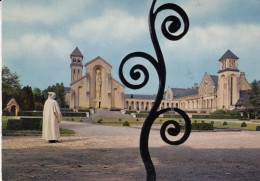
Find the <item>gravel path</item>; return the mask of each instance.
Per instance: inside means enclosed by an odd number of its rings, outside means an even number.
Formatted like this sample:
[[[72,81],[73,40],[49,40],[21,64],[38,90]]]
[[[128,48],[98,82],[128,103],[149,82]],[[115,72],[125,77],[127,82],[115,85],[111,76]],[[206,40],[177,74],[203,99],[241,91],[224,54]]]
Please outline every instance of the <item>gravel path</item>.
[[[4,136],[2,140],[2,160],[2,170],[3,180],[144,180],[145,176],[145,170],[140,157],[139,148],[139,141],[140,129],[123,127],[108,126],[85,123],[64,122],[60,126],[64,128],[75,129],[77,133],[75,136],[62,136],[59,143],[54,144],[50,144],[43,140],[38,136]],[[158,180],[259,180],[260,176],[260,132],[247,131],[235,132],[193,132],[185,144],[178,146],[170,146],[164,143],[161,139],[158,131],[151,130],[149,142],[151,156],[156,168],[157,176]]]

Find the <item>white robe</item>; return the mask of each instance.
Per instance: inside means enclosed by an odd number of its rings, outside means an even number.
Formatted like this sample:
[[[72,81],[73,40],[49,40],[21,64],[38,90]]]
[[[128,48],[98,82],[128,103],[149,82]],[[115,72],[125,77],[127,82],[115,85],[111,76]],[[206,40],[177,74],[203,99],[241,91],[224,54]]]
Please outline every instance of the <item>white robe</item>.
[[[56,94],[52,92],[47,93],[49,94],[48,98],[45,103],[44,106],[43,115],[42,134],[42,138],[46,140],[57,140],[60,136],[59,126],[62,119],[62,115],[60,111],[60,109],[58,103],[54,100],[56,96]]]

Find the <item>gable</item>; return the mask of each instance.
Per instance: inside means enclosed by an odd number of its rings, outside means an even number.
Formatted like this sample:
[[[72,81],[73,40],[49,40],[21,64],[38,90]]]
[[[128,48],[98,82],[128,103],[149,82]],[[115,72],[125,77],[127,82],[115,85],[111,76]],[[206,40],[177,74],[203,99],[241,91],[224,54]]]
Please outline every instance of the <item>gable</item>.
[[[87,66],[89,66],[93,64],[98,65],[103,65],[101,64],[105,65],[104,64],[109,67],[112,68],[112,66],[102,58],[99,56],[94,59],[85,64],[85,68]]]
[[[217,80],[215,76],[209,76],[207,72],[204,75],[204,76],[199,87],[199,95],[204,96],[209,96],[214,95],[217,86],[216,83]]]

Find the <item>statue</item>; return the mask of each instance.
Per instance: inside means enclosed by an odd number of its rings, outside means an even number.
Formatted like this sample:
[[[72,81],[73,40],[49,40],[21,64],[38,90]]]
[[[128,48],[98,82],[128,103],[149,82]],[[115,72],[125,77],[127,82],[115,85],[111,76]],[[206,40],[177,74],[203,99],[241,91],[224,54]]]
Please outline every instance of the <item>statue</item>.
[[[100,69],[96,69],[96,99],[99,100],[100,100],[101,96],[101,87],[102,83],[101,76],[101,70]]]
[[[60,111],[59,105],[58,104],[56,100],[55,102],[56,94],[53,92],[48,92],[48,98],[45,103],[44,106],[43,114],[42,133],[42,138],[48,141],[50,142],[48,143],[53,143],[57,142],[57,138],[58,140],[60,136],[59,124],[60,125],[62,119],[62,115]]]

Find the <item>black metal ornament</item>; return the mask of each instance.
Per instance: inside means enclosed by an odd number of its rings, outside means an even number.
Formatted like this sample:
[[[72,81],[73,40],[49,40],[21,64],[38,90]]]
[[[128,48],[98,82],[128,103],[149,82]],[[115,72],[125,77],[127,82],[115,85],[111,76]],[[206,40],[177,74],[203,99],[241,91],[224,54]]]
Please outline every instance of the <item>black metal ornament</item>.
[[[159,109],[160,104],[163,98],[165,88],[166,78],[166,69],[164,60],[163,56],[157,37],[155,28],[155,24],[156,18],[159,12],[166,10],[171,10],[178,13],[182,20],[182,21],[176,16],[172,15],[165,18],[161,25],[161,30],[163,35],[168,39],[174,41],[181,39],[187,32],[189,27],[189,22],[188,18],[186,14],[182,8],[175,4],[170,3],[164,4],[154,10],[156,0],[153,0],[150,10],[149,17],[149,27],[151,39],[156,53],[157,59],[148,54],[144,52],[134,52],[127,55],[122,61],[119,68],[119,76],[124,85],[132,89],[139,89],[145,86],[149,79],[149,73],[147,69],[144,65],[138,64],[133,66],[130,71],[130,76],[133,80],[137,81],[141,76],[141,72],[143,73],[144,79],[141,83],[137,84],[133,84],[128,82],[125,78],[123,72],[123,68],[125,64],[129,59],[138,57],[143,58],[149,61],[157,72],[159,79],[159,85],[157,95],[154,103],[143,124],[140,137],[140,152],[144,165],[146,169],[146,180],[156,180],[156,175],[155,168],[151,159],[149,151],[148,144],[149,136],[152,125],[157,117],[161,114],[171,111],[177,112],[178,114],[182,116],[185,122],[185,130],[183,136],[179,139],[175,141],[170,141],[167,137],[166,131],[170,136],[177,136],[181,131],[181,127],[179,123],[173,120],[169,120],[164,123],[161,127],[160,131],[161,137],[163,141],[171,145],[178,145],[184,143],[188,138],[190,134],[191,130],[191,122],[189,118],[185,112],[180,109],[176,108]],[[174,34],[181,30],[182,24],[181,22],[183,22],[182,32],[177,35]],[[174,126],[169,128],[168,129],[169,125]]]

